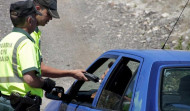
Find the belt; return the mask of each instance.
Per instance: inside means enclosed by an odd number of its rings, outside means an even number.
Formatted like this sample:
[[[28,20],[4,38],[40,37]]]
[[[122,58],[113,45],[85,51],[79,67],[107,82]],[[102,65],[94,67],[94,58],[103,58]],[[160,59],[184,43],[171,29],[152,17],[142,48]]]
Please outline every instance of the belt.
[[[2,97],[8,99],[6,100],[10,100],[10,96],[5,95],[1,93],[1,95]]]

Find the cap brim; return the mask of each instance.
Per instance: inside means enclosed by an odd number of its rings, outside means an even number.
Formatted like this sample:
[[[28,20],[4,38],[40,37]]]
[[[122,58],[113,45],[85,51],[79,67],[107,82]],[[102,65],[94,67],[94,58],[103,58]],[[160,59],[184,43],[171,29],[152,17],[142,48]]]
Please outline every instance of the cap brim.
[[[60,18],[59,14],[58,14],[57,10],[51,10],[49,9],[48,11],[53,18]]]

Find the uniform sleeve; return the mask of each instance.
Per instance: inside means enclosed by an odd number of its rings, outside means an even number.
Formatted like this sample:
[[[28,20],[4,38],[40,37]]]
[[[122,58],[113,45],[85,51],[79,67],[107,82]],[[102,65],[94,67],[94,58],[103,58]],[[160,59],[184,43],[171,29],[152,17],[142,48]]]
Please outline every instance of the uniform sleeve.
[[[38,57],[39,55],[40,54],[36,51],[34,46],[33,43],[29,42],[27,43],[25,43],[22,45],[21,46],[19,49],[19,52],[17,52],[18,54],[18,58],[20,63],[20,67],[22,72],[22,74],[24,74],[30,71],[34,71],[39,72],[38,65],[37,55]]]

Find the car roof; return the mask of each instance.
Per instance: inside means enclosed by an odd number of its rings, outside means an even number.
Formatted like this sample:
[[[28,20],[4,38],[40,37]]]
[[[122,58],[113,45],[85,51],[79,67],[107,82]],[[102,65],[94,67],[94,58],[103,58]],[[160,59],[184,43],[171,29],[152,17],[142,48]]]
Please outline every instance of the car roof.
[[[146,59],[151,60],[155,62],[156,61],[190,61],[190,51],[174,50],[168,50],[156,49],[148,50],[150,49],[144,50],[138,50],[132,49],[128,50],[124,49],[120,49],[116,50],[111,50],[107,52],[110,53],[108,52],[123,54],[128,54],[138,56],[144,59]]]

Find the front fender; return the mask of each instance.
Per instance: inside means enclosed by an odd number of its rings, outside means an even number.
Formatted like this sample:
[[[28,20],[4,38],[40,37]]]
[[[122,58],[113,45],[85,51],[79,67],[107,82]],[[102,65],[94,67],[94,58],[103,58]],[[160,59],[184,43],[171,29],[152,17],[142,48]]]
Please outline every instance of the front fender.
[[[52,101],[46,106],[44,111],[59,111],[61,103],[63,102],[59,100],[54,100]]]

